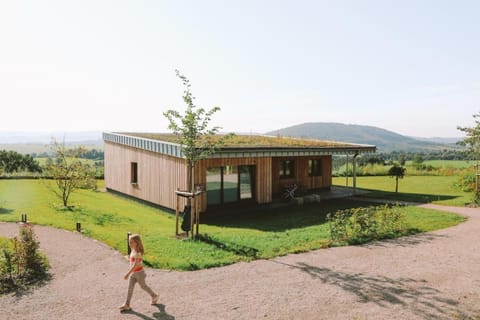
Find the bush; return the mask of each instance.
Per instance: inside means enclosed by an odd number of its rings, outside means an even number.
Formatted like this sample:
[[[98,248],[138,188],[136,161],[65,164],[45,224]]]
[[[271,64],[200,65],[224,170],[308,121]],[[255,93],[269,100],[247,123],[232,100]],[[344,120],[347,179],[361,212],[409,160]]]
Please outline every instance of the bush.
[[[332,214],[327,214],[327,219],[330,229],[330,240],[332,245],[341,244],[354,244],[363,243],[371,240],[395,237],[404,231],[404,215],[398,206],[389,207],[388,204],[384,206],[375,206],[363,208],[357,208],[340,210]]]
[[[21,226],[19,232],[19,236],[11,239],[10,243],[1,249],[0,262],[0,294],[16,290],[22,287],[29,286],[46,279],[49,266],[48,259],[42,254],[38,252],[39,247],[39,243],[35,238],[33,227],[27,224]]]
[[[459,178],[455,183],[455,187],[460,190],[466,192],[470,192],[474,191],[475,187],[475,173],[471,172],[467,172],[463,174],[459,177]]]

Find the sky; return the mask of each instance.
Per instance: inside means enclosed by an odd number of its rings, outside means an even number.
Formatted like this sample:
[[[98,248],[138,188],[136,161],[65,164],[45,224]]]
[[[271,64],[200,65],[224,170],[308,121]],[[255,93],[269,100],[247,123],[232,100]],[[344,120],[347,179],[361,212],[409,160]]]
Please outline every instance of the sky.
[[[450,0],[380,0],[315,0],[169,1],[75,0],[45,1],[0,0],[0,131],[123,131],[168,132],[168,122],[162,113],[169,109],[185,111],[182,82],[175,75],[176,68],[190,80],[196,106],[208,109],[218,106],[222,109],[212,117],[211,126],[220,126],[224,132],[260,133],[308,122],[333,122],[374,126],[410,136],[423,137],[462,137],[456,126],[474,126],[473,115],[480,112],[480,1]]]

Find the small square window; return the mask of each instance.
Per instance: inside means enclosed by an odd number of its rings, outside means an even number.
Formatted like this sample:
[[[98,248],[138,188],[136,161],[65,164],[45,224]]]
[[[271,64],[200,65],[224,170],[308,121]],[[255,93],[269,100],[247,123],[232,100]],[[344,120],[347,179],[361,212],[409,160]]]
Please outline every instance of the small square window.
[[[309,176],[321,176],[322,174],[322,164],[320,159],[312,159],[308,161],[308,172]]]
[[[280,163],[280,167],[279,174],[280,178],[290,178],[294,177],[294,161],[292,160],[281,160]]]

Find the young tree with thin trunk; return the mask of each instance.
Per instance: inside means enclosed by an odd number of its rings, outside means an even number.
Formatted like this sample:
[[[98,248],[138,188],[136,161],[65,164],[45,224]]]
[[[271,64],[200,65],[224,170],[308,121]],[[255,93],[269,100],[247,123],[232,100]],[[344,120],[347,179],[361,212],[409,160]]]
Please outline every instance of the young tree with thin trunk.
[[[61,199],[64,207],[69,208],[68,202],[72,193],[78,189],[96,189],[96,182],[94,174],[94,168],[85,160],[80,159],[80,157],[85,150],[84,148],[68,149],[63,142],[62,145],[53,139],[50,146],[53,153],[53,159],[51,158],[47,159],[45,166],[45,176],[54,180],[56,185],[53,188],[50,183],[46,184],[49,188],[57,197]]]
[[[219,133],[220,127],[216,127],[208,128],[212,115],[221,109],[218,107],[214,107],[207,111],[203,108],[195,106],[194,98],[190,90],[191,86],[189,80],[177,70],[175,70],[177,77],[182,81],[184,88],[184,92],[183,99],[187,106],[183,115],[177,111],[170,109],[162,114],[170,121],[168,128],[177,136],[177,142],[181,145],[181,150],[186,160],[188,169],[187,178],[187,187],[190,192],[194,193],[195,184],[193,171],[196,162],[214,153],[217,148],[221,146],[229,135],[218,136],[215,140],[211,138]]]
[[[395,164],[389,169],[388,174],[390,177],[394,177],[396,181],[395,192],[396,193],[398,193],[398,183],[399,179],[403,179],[403,178],[405,174],[406,168],[398,165],[399,164]]]
[[[458,142],[459,145],[462,145],[467,147],[469,153],[476,159],[475,170],[475,177],[474,200],[478,204],[480,201],[480,191],[478,187],[478,161],[480,157],[480,112],[473,115],[475,126],[473,127],[465,127],[457,126],[457,129],[461,131],[467,135],[462,141]]]

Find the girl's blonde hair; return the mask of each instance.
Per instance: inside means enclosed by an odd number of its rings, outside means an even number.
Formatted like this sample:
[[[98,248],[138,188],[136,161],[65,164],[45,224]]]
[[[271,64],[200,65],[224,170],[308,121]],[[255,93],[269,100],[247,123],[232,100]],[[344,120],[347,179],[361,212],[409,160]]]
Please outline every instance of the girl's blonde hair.
[[[144,252],[144,249],[143,244],[139,235],[138,234],[134,234],[129,237],[129,240],[135,242],[137,249],[136,251],[141,253],[143,256]]]

